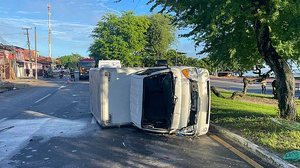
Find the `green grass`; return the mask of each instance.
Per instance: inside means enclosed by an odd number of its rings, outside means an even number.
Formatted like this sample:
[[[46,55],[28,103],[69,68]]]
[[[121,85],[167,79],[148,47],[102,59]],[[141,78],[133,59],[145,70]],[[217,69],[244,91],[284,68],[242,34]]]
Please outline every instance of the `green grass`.
[[[219,98],[214,95],[212,97],[212,114],[211,118],[213,123],[217,124],[243,136],[244,137],[264,146],[270,149],[280,153],[284,153],[293,150],[300,150],[300,123],[296,122],[289,122],[277,118],[278,114],[278,110],[277,105],[256,103],[248,102],[243,101],[243,98],[235,100]],[[271,98],[271,96],[268,96],[256,94],[249,94],[248,96],[254,97],[258,99],[267,98]],[[222,91],[222,94],[228,98],[231,94],[231,93]],[[298,114],[300,114],[300,107],[298,107]],[[278,122],[274,122],[275,119]]]

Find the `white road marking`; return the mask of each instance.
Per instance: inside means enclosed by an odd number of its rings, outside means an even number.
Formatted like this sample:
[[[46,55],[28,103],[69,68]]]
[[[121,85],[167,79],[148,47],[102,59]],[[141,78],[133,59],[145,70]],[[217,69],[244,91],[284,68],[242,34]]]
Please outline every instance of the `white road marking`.
[[[49,94],[40,99],[34,102],[34,104],[38,103],[43,100],[52,95],[53,94]]]
[[[43,100],[52,95],[52,93],[50,93],[40,99],[34,102],[34,104],[38,103]],[[66,87],[67,86],[63,85],[59,87],[58,90],[62,90],[61,89]]]
[[[50,115],[49,115],[34,111],[29,110],[25,110],[27,111],[23,111],[26,113],[36,117],[45,117],[52,118],[56,118],[58,117],[54,117]]]
[[[8,118],[2,118],[1,120],[0,118],[0,123],[6,120]]]
[[[59,87],[58,90],[59,90],[66,87],[66,86],[63,85]]]

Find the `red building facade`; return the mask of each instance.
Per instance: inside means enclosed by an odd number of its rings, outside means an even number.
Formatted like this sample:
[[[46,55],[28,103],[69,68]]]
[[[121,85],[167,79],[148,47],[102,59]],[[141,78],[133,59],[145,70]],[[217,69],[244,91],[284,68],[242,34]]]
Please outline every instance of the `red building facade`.
[[[0,75],[1,79],[14,79],[18,77],[29,77],[35,75],[35,65],[36,67],[35,61],[37,58],[38,65],[37,63],[38,75],[42,75],[42,73],[45,67],[47,67],[52,63],[51,58],[41,56],[33,50],[30,50],[15,46],[4,45],[0,44]]]

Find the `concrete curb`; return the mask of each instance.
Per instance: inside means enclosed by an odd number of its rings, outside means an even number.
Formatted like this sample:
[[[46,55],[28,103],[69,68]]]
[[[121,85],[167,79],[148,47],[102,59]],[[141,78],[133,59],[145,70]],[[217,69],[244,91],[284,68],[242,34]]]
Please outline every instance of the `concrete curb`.
[[[238,135],[233,133],[226,129],[216,125],[212,124],[210,126],[218,132],[245,148],[252,153],[261,158],[265,161],[271,164],[276,167],[285,168],[297,168],[297,167],[285,161],[278,156],[257,145],[250,141]]]

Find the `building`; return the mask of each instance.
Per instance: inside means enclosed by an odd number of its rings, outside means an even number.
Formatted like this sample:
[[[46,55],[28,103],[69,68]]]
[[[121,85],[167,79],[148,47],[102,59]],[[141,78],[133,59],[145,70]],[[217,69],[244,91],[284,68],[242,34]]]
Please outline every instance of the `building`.
[[[1,42],[0,44],[0,78],[3,79],[15,79],[16,77],[14,72],[14,68],[15,64],[11,61],[15,59],[15,55],[13,53],[13,47],[8,45],[3,45]]]
[[[35,53],[35,51],[22,48],[17,46],[5,45],[4,45],[0,43],[0,75],[1,79],[12,79],[26,77],[31,77],[35,76],[35,71],[37,65],[37,67],[38,72],[38,76],[42,76],[44,71],[44,70],[48,70],[52,62],[52,59],[48,57],[39,56],[39,52]],[[36,66],[35,60],[37,59],[37,64]]]

